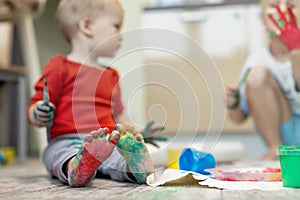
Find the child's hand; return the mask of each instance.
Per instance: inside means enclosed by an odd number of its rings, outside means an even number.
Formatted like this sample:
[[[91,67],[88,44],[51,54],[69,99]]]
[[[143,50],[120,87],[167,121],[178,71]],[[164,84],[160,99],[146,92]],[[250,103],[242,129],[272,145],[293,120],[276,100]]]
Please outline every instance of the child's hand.
[[[34,124],[35,124],[40,127],[43,127],[48,126],[52,124],[52,122],[54,115],[55,106],[50,102],[49,103],[47,106],[44,102],[45,101],[37,101],[33,106],[33,110]]]
[[[287,9],[289,16],[289,23],[285,15],[278,4],[276,7],[278,13],[280,17],[280,19],[279,20],[275,20],[274,16],[270,14],[269,17],[273,23],[277,28],[279,31],[278,37],[279,35],[279,37],[287,47],[290,50],[299,49],[300,47],[300,29],[297,24],[296,19],[291,7],[289,6],[288,5]]]
[[[237,108],[239,104],[240,96],[239,90],[236,88],[231,87],[227,87],[226,90],[226,98],[225,96],[226,107],[231,110],[233,110]]]

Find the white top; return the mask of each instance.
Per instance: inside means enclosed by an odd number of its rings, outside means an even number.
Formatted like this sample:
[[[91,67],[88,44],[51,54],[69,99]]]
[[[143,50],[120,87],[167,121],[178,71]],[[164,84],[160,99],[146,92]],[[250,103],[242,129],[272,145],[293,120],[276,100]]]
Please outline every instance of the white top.
[[[283,62],[277,61],[273,56],[270,51],[269,47],[265,47],[249,56],[246,61],[241,72],[241,78],[245,72],[248,68],[252,68],[262,66],[264,66],[269,69],[270,73],[272,74],[279,84],[284,94],[290,103],[291,107],[294,114],[300,115],[300,92],[296,90],[296,84],[293,75],[292,64],[290,60]],[[241,95],[245,97],[245,88],[242,84],[241,91]]]

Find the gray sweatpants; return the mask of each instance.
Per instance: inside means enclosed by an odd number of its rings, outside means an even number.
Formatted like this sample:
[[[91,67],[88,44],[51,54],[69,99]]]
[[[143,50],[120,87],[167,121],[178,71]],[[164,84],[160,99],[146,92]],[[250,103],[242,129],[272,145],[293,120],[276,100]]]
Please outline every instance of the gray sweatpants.
[[[62,183],[68,183],[68,180],[63,168],[65,167],[68,160],[69,160],[77,154],[79,150],[82,145],[84,140],[89,134],[80,134],[80,136],[77,134],[68,134],[70,135],[61,136],[50,141],[49,145],[48,145],[43,154],[43,161],[50,176],[58,178]],[[136,182],[130,173],[128,166],[125,160],[117,150],[116,148],[115,148],[109,158],[102,163],[95,173],[94,178],[98,172],[101,177],[101,175],[109,177],[113,180],[120,181],[125,181]]]

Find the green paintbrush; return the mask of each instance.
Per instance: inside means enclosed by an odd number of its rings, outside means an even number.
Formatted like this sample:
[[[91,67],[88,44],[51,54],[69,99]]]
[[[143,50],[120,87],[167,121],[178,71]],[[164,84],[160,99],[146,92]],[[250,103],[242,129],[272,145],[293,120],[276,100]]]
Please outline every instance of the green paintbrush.
[[[245,72],[242,77],[238,84],[237,89],[234,93],[231,94],[231,97],[238,99],[240,98],[240,89],[242,85],[245,81],[248,75],[251,70],[250,66]]]

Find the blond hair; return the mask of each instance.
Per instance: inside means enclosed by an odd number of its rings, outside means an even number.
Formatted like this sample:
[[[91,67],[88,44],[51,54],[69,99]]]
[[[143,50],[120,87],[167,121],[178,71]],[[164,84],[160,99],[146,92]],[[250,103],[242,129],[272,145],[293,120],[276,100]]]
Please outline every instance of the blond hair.
[[[56,13],[56,21],[60,30],[67,41],[70,42],[72,37],[77,30],[79,21],[83,19],[92,19],[101,13],[105,4],[107,3],[111,3],[115,5],[123,12],[123,10],[121,6],[117,0],[60,0]]]

